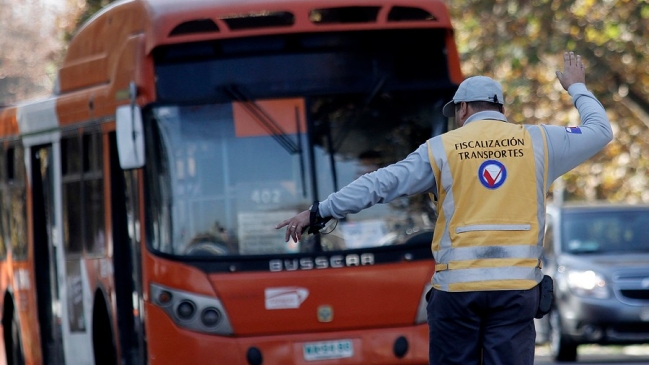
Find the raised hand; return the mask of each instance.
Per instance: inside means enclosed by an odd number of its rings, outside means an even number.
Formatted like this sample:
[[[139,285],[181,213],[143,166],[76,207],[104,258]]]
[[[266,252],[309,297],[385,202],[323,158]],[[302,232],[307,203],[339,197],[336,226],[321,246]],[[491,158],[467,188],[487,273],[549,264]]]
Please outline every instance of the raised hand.
[[[574,52],[564,52],[564,68],[563,72],[559,71],[556,71],[556,75],[562,86],[566,91],[574,83],[585,83],[585,68],[582,62],[580,54],[575,56]]]

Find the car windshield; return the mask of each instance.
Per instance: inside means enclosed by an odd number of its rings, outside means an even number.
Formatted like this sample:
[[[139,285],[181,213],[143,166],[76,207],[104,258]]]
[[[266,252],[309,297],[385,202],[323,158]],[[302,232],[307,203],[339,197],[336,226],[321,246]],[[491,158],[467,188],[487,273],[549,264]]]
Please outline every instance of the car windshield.
[[[570,253],[630,253],[649,252],[649,209],[645,210],[636,209],[630,210],[608,210],[591,211],[567,212],[562,215],[563,224],[562,239],[563,244],[562,251]]]

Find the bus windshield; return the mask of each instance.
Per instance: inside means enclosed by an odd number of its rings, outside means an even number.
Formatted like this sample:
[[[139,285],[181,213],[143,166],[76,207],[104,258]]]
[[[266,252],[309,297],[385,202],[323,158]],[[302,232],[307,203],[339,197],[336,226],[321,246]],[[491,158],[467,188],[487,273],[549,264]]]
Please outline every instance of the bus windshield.
[[[448,121],[441,114],[443,104],[454,88],[448,76],[443,35],[438,29],[419,30],[418,36],[411,30],[284,35],[225,40],[166,46],[154,50],[159,103],[149,107],[145,118],[147,126],[148,230],[153,249],[167,254],[198,256],[253,256],[361,249],[402,243],[414,233],[433,230],[435,215],[427,196],[404,198],[376,206],[336,222],[328,234],[309,236],[301,242],[285,242],[284,231],[274,229],[276,224],[309,207],[315,199],[320,201],[363,174],[403,159],[427,139],[447,130]]]
[[[361,97],[345,95],[310,98],[310,129],[298,132],[299,126],[281,136],[285,142],[278,141],[277,135],[246,133],[246,128],[234,117],[231,104],[208,104],[189,106],[160,106],[152,108],[148,132],[148,154],[155,156],[147,167],[150,213],[149,221],[153,248],[162,252],[177,255],[251,255],[343,250],[389,245],[402,242],[404,237],[416,232],[433,229],[434,213],[426,196],[399,199],[387,204],[380,204],[340,221],[332,232],[318,239],[310,235],[301,242],[285,242],[284,231],[273,229],[277,223],[309,207],[316,196],[321,199],[360,176],[403,158],[431,135],[435,122],[439,122],[439,104],[431,101],[430,94],[384,93],[368,106]]]

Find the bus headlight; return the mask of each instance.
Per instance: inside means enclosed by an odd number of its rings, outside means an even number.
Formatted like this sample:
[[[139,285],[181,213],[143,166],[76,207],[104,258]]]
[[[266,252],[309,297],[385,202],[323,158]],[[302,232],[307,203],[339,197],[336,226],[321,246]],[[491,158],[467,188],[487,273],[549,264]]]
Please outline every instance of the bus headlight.
[[[424,287],[423,293],[422,293],[419,304],[415,321],[415,324],[418,324],[427,323],[427,305],[428,303],[426,299],[426,295],[431,288],[432,288],[432,285],[429,281]]]
[[[230,335],[234,333],[224,307],[218,298],[201,295],[169,288],[157,284],[151,283],[150,288],[152,303],[162,309],[174,322],[178,326],[192,331],[223,335]]]
[[[219,310],[215,308],[207,308],[202,312],[201,316],[201,320],[203,324],[207,327],[213,327],[217,326],[221,319],[221,314]]]
[[[567,282],[569,287],[574,294],[585,297],[591,297],[601,299],[605,299],[609,297],[609,292],[605,280],[602,276],[591,270],[582,271],[574,270],[569,270],[567,276]]]
[[[186,300],[185,300],[178,304],[176,308],[176,313],[179,318],[183,320],[190,320],[194,316],[196,307],[195,306],[193,302]]]

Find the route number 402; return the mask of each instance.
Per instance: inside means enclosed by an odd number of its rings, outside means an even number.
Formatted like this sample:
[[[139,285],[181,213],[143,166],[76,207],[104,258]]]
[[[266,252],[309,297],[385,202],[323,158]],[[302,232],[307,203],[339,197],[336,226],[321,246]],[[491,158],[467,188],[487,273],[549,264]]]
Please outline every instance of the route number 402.
[[[280,197],[281,193],[280,189],[254,189],[251,194],[251,199],[254,203],[259,204],[275,204],[280,202]]]

